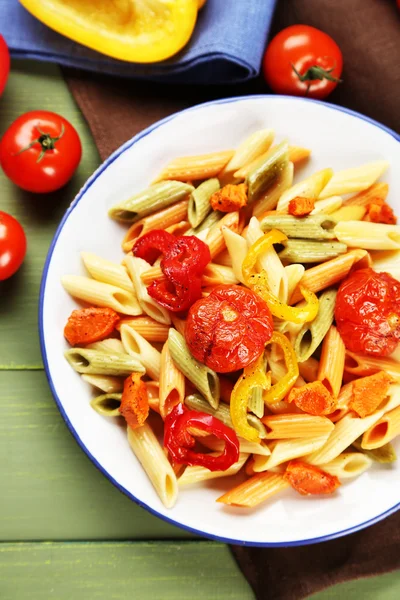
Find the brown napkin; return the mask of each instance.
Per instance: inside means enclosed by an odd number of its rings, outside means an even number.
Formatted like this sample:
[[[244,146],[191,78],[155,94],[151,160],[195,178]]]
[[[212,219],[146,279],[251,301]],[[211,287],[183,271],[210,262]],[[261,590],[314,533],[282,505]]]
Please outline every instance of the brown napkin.
[[[330,34],[339,43],[344,55],[344,81],[328,100],[360,111],[396,130],[400,130],[400,71],[398,67],[400,56],[400,18],[394,0],[285,0],[279,0],[274,26],[275,31],[294,23],[304,23],[318,27]],[[306,547],[266,549],[233,546],[232,551],[259,599],[298,600],[333,584],[351,579],[373,575],[400,568],[400,511],[384,521],[357,533],[335,540]],[[170,114],[189,106],[220,97],[267,92],[261,79],[242,86],[207,87],[164,85],[125,80],[65,70],[65,77],[91,129],[102,159],[145,127]]]

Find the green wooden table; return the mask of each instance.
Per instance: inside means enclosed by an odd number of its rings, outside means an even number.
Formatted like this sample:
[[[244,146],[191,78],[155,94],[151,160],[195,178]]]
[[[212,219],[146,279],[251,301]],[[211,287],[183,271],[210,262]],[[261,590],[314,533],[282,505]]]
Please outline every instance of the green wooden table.
[[[41,359],[37,329],[37,314],[40,279],[46,254],[57,224],[70,201],[99,163],[99,158],[87,127],[66,86],[57,67],[29,62],[14,63],[9,83],[0,103],[0,135],[19,114],[29,110],[43,108],[60,112],[76,126],[83,143],[83,160],[75,177],[65,189],[46,198],[33,196],[16,188],[0,172],[0,209],[11,213],[22,222],[28,237],[28,254],[24,265],[15,277],[0,286],[0,600],[45,600],[49,599],[100,600],[132,598],[158,600],[223,600],[250,600],[255,597],[225,545],[198,539],[154,517],[135,505],[112,486],[95,468],[73,439],[59,414],[47,385]],[[400,573],[337,586],[315,596],[315,600],[325,600],[342,597],[348,600],[394,600],[400,598]]]

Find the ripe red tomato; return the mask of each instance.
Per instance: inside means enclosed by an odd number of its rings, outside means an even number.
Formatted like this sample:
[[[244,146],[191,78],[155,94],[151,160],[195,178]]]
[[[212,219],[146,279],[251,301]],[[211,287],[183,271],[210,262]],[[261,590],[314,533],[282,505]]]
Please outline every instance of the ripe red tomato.
[[[350,350],[359,353],[380,356],[387,356],[393,352],[400,340],[400,283],[388,273],[378,273],[369,268],[357,270],[343,281],[339,288],[336,301],[335,316],[337,327],[346,347]]]
[[[7,279],[13,275],[20,267],[24,259],[26,252],[26,237],[23,229],[19,222],[12,216],[4,212],[0,211],[0,281]]]
[[[221,373],[235,371],[246,366],[259,357],[266,343],[271,337],[273,330],[273,324],[271,314],[266,303],[252,291],[246,288],[235,285],[221,285],[214,289],[208,297],[199,300],[193,304],[189,311],[186,324],[185,335],[186,341],[191,352],[194,357],[212,369]]]
[[[265,80],[275,93],[300,96],[308,96],[313,98],[322,99],[329,95],[339,82],[343,66],[343,57],[340,49],[334,40],[327,34],[313,27],[305,25],[293,25],[282,30],[274,37],[267,47],[263,61],[263,71]]]
[[[7,81],[10,68],[10,58],[8,48],[4,38],[0,34],[0,97],[4,89]]]
[[[25,190],[37,193],[45,193],[54,191],[62,187],[69,181],[79,164],[82,152],[80,139],[75,129],[68,121],[58,114],[48,111],[33,111],[20,115],[6,131],[0,143],[0,163],[7,176],[17,185]]]

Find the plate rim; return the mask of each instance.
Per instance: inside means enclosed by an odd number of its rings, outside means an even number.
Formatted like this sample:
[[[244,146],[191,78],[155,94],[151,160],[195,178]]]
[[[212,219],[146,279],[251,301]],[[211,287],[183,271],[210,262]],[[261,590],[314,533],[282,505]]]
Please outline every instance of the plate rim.
[[[248,100],[263,100],[268,101],[272,99],[320,104],[329,109],[344,113],[367,122],[382,130],[400,143],[400,135],[390,128],[367,116],[348,108],[313,99],[293,96],[258,94],[229,97],[205,102],[174,113],[154,123],[137,134],[123,144],[117,149],[104,161],[98,167],[78,192],[63,216],[52,239],[46,257],[43,269],[39,293],[38,324],[40,347],[46,377],[52,394],[61,415],[75,440],[97,469],[121,492],[136,504],[150,513],[168,523],[186,531],[215,541],[242,546],[263,547],[293,547],[313,544],[331,540],[356,532],[372,525],[384,519],[400,509],[400,501],[389,509],[370,519],[343,530],[322,536],[306,539],[282,542],[264,542],[240,540],[225,537],[206,532],[184,524],[169,517],[159,512],[138,498],[116,480],[88,449],[73,426],[55,389],[49,367],[44,336],[44,302],[48,273],[53,253],[62,230],[67,220],[86,192],[102,173],[123,153],[153,131],[182,114],[215,105],[232,103]]]

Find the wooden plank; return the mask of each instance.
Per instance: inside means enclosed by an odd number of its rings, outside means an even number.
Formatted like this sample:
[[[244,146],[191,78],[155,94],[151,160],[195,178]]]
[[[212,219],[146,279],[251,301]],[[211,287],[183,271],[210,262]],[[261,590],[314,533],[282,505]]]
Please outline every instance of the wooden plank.
[[[92,464],[74,440],[61,417],[49,390],[43,371],[29,372],[8,371],[0,373],[0,479],[1,483],[0,504],[0,540],[31,540],[46,539],[61,540],[188,538],[189,534],[153,516],[137,506],[114,487]]]
[[[83,145],[83,158],[78,170],[71,182],[63,189],[55,193],[47,195],[36,195],[25,192],[16,187],[0,170],[0,186],[1,210],[11,213],[20,220],[25,229],[28,240],[28,253],[24,265],[18,273],[6,282],[0,282],[0,370],[6,367],[41,366],[41,360],[37,330],[37,311],[40,281],[44,262],[50,242],[55,232],[57,225],[66,209],[85,181],[99,164],[98,154],[84,119],[69,93],[58,67],[54,65],[39,63],[14,61],[7,87],[1,99],[0,122],[0,134],[2,134],[15,118],[26,111],[39,108],[58,112],[71,121],[78,131]]]
[[[42,600],[53,598],[60,600],[125,600],[129,598],[140,600],[147,598],[154,600],[254,600],[254,595],[226,546],[211,542],[185,542],[181,543],[163,542],[145,543],[50,543],[0,544],[0,597],[4,600]]]

